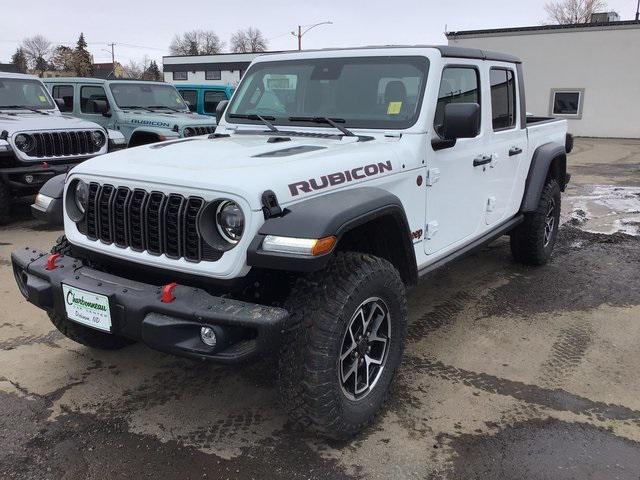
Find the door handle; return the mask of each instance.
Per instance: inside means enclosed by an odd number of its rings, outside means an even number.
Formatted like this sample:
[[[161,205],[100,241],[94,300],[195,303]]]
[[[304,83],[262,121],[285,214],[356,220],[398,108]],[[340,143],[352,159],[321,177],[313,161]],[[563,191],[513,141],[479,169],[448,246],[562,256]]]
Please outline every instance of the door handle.
[[[513,156],[521,154],[523,151],[521,148],[517,147],[512,147],[509,151],[509,156]]]
[[[488,164],[492,161],[492,155],[482,155],[478,157],[476,157],[473,161],[473,166],[475,167]]]

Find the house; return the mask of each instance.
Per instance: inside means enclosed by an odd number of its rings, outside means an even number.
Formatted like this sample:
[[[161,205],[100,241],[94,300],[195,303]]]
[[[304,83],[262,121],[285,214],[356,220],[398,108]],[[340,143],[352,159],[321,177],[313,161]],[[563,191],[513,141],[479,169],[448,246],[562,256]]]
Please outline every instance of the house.
[[[18,73],[17,66],[11,63],[0,63],[0,72],[13,73]]]
[[[623,138],[640,138],[640,64],[640,21],[617,21],[614,14],[596,14],[591,23],[581,24],[553,25],[447,32],[449,45],[484,49],[512,54],[522,59],[526,89],[527,111],[536,115],[553,116],[567,119],[570,133],[580,136]]]
[[[93,63],[94,70],[93,77],[103,79],[112,79],[129,78],[125,71],[123,67],[120,63],[116,61],[117,62],[99,63]]]

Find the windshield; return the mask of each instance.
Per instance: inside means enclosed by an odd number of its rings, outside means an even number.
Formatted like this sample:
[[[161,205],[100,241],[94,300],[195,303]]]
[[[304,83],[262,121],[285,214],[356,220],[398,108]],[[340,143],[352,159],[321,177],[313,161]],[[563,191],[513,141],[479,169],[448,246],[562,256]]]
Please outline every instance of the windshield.
[[[154,84],[118,83],[111,83],[110,88],[116,103],[121,108],[131,107],[144,108],[163,108],[171,110],[188,111],[188,107],[175,87],[170,85]]]
[[[327,117],[347,127],[374,128],[409,128],[417,119],[427,77],[428,61],[425,57],[365,57],[297,60],[255,63],[247,72],[227,112],[226,120],[231,123],[260,123],[256,119],[246,117],[258,115],[267,118],[277,125],[307,125],[310,118]]]
[[[26,109],[54,109],[55,107],[42,83],[36,80],[17,78],[0,78],[0,108],[14,108],[23,107]]]

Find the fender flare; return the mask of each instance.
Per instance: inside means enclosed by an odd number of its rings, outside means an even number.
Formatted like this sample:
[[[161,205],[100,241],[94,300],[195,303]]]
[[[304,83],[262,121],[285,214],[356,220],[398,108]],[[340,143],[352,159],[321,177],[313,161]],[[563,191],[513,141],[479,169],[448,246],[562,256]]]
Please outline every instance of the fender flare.
[[[566,170],[566,151],[565,146],[559,143],[552,142],[539,146],[534,153],[526,180],[525,189],[521,205],[520,211],[525,213],[535,211],[538,205],[551,163],[558,158],[562,159],[559,174],[559,181],[561,190],[564,191],[568,180]]]
[[[317,239],[333,235],[338,238],[337,245],[346,233],[361,225],[384,216],[392,217],[400,229],[404,253],[411,268],[416,269],[415,252],[411,238],[411,233],[403,206],[399,198],[392,193],[376,187],[361,187],[335,192],[301,201],[284,209],[283,215],[267,219],[254,238],[247,252],[247,265],[271,269],[298,271],[315,271],[324,268],[336,249],[327,254],[315,257],[261,251],[262,240],[267,235],[301,238],[313,238]],[[410,274],[410,278],[414,278],[414,274]]]
[[[55,226],[62,226],[64,222],[63,219],[63,198],[66,174],[60,174],[49,179],[41,188],[39,193],[52,199],[46,210],[35,204],[31,205],[31,210],[34,217],[45,222],[50,225]]]
[[[131,140],[138,134],[151,134],[155,135],[159,137],[165,137],[165,140],[171,140],[180,138],[180,135],[176,132],[172,130],[165,128],[146,126],[140,126],[131,132],[131,134],[127,143],[128,147],[131,143]]]

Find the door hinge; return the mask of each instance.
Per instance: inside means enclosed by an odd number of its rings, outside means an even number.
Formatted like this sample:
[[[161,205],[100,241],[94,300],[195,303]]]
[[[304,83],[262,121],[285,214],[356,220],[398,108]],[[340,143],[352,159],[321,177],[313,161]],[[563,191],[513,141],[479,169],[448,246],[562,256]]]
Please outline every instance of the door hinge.
[[[432,168],[427,170],[426,183],[427,186],[432,186],[436,183],[437,183],[440,177],[440,170],[437,168]]]
[[[435,236],[439,229],[439,225],[437,221],[432,221],[426,224],[426,233],[425,238],[428,240],[432,239]]]

